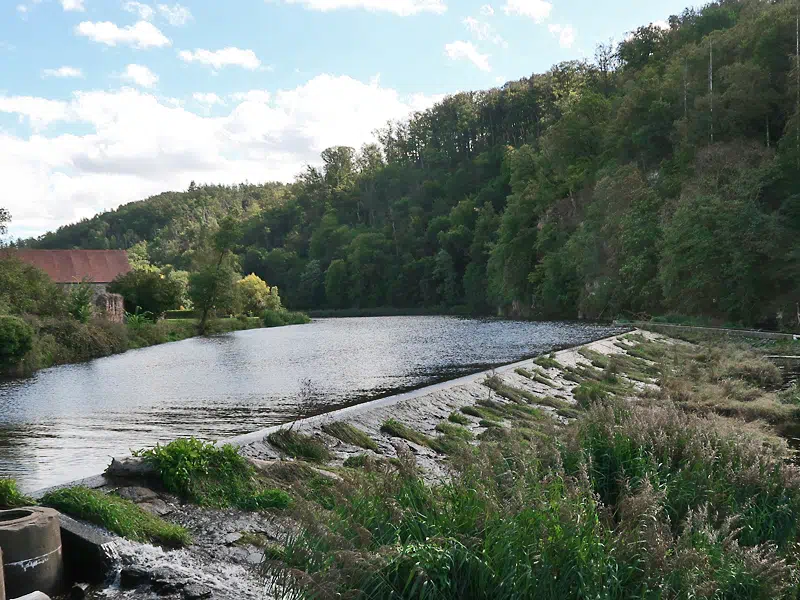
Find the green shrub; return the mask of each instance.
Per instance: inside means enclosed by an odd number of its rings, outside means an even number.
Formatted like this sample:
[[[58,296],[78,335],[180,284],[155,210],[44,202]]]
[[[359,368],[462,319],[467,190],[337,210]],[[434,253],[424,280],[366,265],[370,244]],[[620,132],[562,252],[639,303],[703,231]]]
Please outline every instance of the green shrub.
[[[457,412],[452,412],[447,419],[451,422],[460,425],[468,425],[472,422],[464,414]]]
[[[272,433],[267,438],[268,442],[289,456],[306,460],[310,462],[319,463],[323,463],[331,460],[332,454],[322,442],[310,436],[288,429],[283,429]]]
[[[167,311],[180,307],[186,297],[186,284],[181,278],[171,276],[173,271],[133,270],[116,278],[108,287],[109,292],[123,295],[126,310],[131,313],[136,313],[138,309],[144,312],[148,312],[157,317]]]
[[[4,510],[33,505],[35,501],[21,493],[18,488],[15,480],[8,478],[0,478],[0,509]]]
[[[602,403],[608,399],[608,393],[603,387],[598,384],[590,382],[584,382],[573,390],[574,397],[580,407],[586,409],[597,403]]]
[[[96,524],[126,538],[140,542],[151,542],[171,547],[187,546],[191,540],[189,534],[183,527],[169,523],[145,511],[135,504],[125,499],[82,487],[74,487],[54,491],[47,494],[42,498],[42,504],[56,509],[70,516]]]
[[[135,456],[141,456],[156,468],[166,489],[184,499],[199,505],[217,508],[236,507],[246,510],[256,510],[287,507],[291,500],[284,492],[265,488],[251,464],[231,445],[219,446],[191,438],[176,440],[164,446],[158,445],[154,448],[135,452]]]
[[[11,316],[0,316],[0,368],[7,368],[12,367],[20,363],[27,353],[33,349],[34,331],[30,325],[20,318]]]
[[[65,315],[66,303],[66,296],[44,271],[23,262],[13,256],[4,254],[0,256],[0,312],[9,311],[12,315],[33,314],[46,317]]]
[[[363,448],[369,450],[378,451],[378,444],[367,434],[354,426],[344,422],[331,422],[325,424],[321,427],[322,431],[340,440],[345,443]]]
[[[264,327],[277,327],[289,325],[307,324],[311,322],[311,319],[303,313],[297,312],[291,312],[284,309],[272,310],[267,309],[263,314],[263,319]]]

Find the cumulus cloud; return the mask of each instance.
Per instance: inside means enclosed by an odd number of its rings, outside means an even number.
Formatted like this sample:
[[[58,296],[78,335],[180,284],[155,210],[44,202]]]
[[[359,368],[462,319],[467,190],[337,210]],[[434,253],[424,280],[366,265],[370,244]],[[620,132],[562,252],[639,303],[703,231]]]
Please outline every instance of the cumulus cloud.
[[[183,51],[179,52],[179,57],[184,61],[188,63],[196,62],[205,65],[210,66],[216,70],[220,69],[227,66],[238,66],[246,69],[253,70],[258,69],[261,65],[261,61],[253,51],[249,49],[245,50],[234,47],[228,47],[223,49],[215,51],[211,51],[204,49],[197,49],[194,51]]]
[[[69,78],[81,78],[84,76],[81,69],[68,66],[63,66],[56,69],[44,69],[42,73],[44,77]]]
[[[444,50],[451,60],[460,60],[465,59],[473,63],[476,67],[485,72],[491,72],[491,67],[489,61],[489,56],[485,54],[481,54],[471,42],[458,41],[447,44]]]
[[[437,14],[442,14],[448,10],[444,0],[282,0],[288,4],[299,4],[311,10],[324,11],[330,11],[340,9],[364,9],[372,11],[385,11],[401,16],[411,16],[426,12]]]
[[[224,101],[215,93],[205,93],[195,92],[192,97],[195,101],[208,107],[219,104],[224,104]]]
[[[68,102],[41,98],[0,96],[0,113],[10,113],[36,128],[28,135],[12,135],[6,130],[0,131],[0,172],[4,173],[7,207],[14,216],[12,235],[33,235],[127,202],[168,190],[185,189],[189,182],[230,183],[274,180],[291,181],[306,163],[318,164],[320,152],[328,146],[344,144],[356,147],[374,140],[373,131],[390,120],[402,119],[414,110],[424,110],[440,98],[419,94],[406,98],[391,89],[345,77],[319,75],[300,87],[268,93],[265,89],[244,92],[212,116],[189,110],[178,101],[128,87],[114,92],[96,91],[75,93]],[[88,130],[82,135],[60,133],[57,126],[62,123]]]
[[[85,5],[84,0],[60,0],[60,2],[64,11],[85,11]]]
[[[269,91],[265,90],[248,90],[250,91],[234,93],[230,95],[231,99],[238,102],[252,102],[267,103],[271,99],[272,95]]]
[[[519,15],[531,18],[538,23],[540,23],[548,18],[552,10],[552,3],[545,0],[507,0],[503,11],[508,15]]]
[[[182,26],[187,24],[193,17],[190,9],[179,4],[168,5],[160,4],[156,6],[161,16],[166,19],[169,24],[175,26]]]
[[[151,6],[135,1],[128,1],[123,4],[123,10],[138,15],[139,18],[143,20],[149,20],[155,15],[155,10]]]
[[[76,34],[87,38],[95,42],[104,44],[109,46],[128,45],[141,49],[145,49],[153,47],[162,47],[171,45],[171,41],[156,27],[152,23],[142,20],[132,25],[121,28],[112,22],[94,22],[86,21],[79,24],[76,28]]]
[[[135,64],[128,64],[121,78],[145,88],[153,88],[157,83],[160,78],[146,66]]]
[[[554,37],[558,37],[560,48],[571,48],[575,42],[576,32],[572,25],[568,25],[551,24],[547,27],[549,31]]]
[[[473,36],[480,41],[489,41],[494,44],[499,45],[504,47],[508,47],[508,44],[501,35],[499,35],[493,26],[487,22],[481,21],[472,17],[468,17],[463,20],[464,24]]]
[[[495,12],[494,8],[490,5],[486,4],[488,5],[483,5],[480,9],[480,11],[481,15],[489,17],[494,16]]]

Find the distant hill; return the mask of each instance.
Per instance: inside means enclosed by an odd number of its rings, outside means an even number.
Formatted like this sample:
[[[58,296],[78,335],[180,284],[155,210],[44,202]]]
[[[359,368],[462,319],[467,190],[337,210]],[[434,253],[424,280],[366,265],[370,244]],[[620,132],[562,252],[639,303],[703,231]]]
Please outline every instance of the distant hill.
[[[795,2],[725,1],[671,17],[668,29],[645,25],[616,47],[599,47],[593,62],[564,62],[546,72],[487,91],[457,94],[402,123],[390,123],[380,134],[380,145],[361,149],[333,148],[323,153],[323,169],[309,169],[292,185],[204,187],[134,203],[30,242],[35,247],[127,248],[144,239],[152,262],[187,267],[195,243],[222,215],[233,214],[243,223],[242,268],[280,286],[285,300],[300,307],[466,307],[473,311],[552,317],[608,318],[618,315],[675,312],[749,324],[768,321],[795,327],[800,290],[800,113]]]

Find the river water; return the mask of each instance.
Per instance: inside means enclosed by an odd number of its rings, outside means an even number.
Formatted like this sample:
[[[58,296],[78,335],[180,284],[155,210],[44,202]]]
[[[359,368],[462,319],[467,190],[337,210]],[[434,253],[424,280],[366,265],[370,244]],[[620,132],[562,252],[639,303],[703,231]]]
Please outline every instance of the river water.
[[[615,328],[587,324],[472,320],[446,317],[387,317],[350,319],[321,319],[308,325],[246,331],[210,338],[198,338],[130,352],[81,364],[46,369],[27,380],[0,381],[0,477],[15,477],[27,492],[97,474],[108,465],[111,457],[185,436],[217,440],[453,378],[559,348],[584,343],[617,333]]]

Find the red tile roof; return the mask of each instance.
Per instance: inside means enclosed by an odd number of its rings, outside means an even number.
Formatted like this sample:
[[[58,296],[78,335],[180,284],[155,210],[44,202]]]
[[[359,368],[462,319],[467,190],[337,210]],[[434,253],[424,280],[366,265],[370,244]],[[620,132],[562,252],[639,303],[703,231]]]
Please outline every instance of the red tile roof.
[[[13,252],[19,259],[44,271],[57,283],[78,283],[85,279],[95,283],[111,283],[118,275],[130,272],[131,268],[126,251],[122,250],[34,250],[22,249]]]

